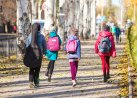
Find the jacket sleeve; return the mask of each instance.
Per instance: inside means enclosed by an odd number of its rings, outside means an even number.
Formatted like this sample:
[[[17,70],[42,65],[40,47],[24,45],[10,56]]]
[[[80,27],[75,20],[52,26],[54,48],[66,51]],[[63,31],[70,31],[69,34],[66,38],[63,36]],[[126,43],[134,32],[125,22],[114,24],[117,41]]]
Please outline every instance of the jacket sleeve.
[[[46,41],[44,36],[41,37],[43,37],[42,44],[43,52],[45,55],[47,47],[46,46]]]
[[[77,43],[78,45],[77,49],[77,53],[79,60],[81,57],[81,43],[79,39]]]
[[[98,53],[99,49],[98,51],[98,45],[100,41],[98,40],[100,40],[100,36],[99,35],[95,43],[95,53]]]
[[[114,41],[114,37],[112,35],[111,40],[112,44],[111,55],[112,57],[116,57],[116,50]]]

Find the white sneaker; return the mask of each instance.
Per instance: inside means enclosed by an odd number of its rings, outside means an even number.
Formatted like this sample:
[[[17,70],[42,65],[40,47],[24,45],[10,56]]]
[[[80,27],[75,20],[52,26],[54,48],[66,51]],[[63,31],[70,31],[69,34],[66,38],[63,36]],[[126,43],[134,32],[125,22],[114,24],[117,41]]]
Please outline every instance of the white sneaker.
[[[76,80],[72,80],[72,84],[73,82],[72,87],[75,87],[77,83],[76,84]]]

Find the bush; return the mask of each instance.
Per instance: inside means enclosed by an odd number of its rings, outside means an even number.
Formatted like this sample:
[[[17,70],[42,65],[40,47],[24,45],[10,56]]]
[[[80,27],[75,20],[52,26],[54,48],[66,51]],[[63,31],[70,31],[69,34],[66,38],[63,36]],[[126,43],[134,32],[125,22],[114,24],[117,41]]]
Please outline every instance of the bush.
[[[129,48],[128,46],[129,51],[128,52],[131,58],[131,62],[137,69],[137,25],[133,25],[131,28],[131,29],[130,31],[130,27],[127,34],[128,42],[128,44]]]

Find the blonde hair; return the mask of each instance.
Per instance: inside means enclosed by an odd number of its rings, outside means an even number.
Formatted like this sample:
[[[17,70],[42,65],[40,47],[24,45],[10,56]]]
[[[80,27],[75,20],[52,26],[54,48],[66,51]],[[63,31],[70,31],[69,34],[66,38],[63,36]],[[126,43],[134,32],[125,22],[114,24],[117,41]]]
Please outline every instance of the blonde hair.
[[[77,35],[78,33],[78,29],[77,29],[73,27],[71,29],[72,34]]]

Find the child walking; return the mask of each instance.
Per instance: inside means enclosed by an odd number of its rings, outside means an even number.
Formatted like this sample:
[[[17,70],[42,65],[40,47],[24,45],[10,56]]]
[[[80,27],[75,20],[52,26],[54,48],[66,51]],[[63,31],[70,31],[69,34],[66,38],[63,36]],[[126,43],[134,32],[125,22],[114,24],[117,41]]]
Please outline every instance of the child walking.
[[[46,43],[45,38],[40,32],[40,24],[36,23],[34,23],[32,27],[33,29],[32,28],[31,44],[26,48],[26,52],[24,57],[23,60],[24,64],[28,67],[29,67],[29,79],[30,85],[29,83],[30,88],[34,88],[35,86],[35,88],[39,87],[39,75],[41,67],[43,55],[46,50]]]
[[[48,82],[52,81],[51,80],[52,75],[53,73],[55,61],[56,61],[58,56],[58,52],[60,49],[61,44],[61,40],[58,34],[57,33],[56,28],[54,27],[52,27],[50,32],[49,35],[48,42],[47,43],[47,47],[46,54],[45,54],[49,60],[50,60],[45,74],[48,78]]]
[[[72,86],[75,87],[77,83],[76,77],[78,68],[78,61],[80,60],[81,56],[81,45],[80,41],[78,37],[78,30],[74,28],[71,29],[71,34],[68,38],[67,43],[65,49],[66,53],[68,53],[68,57],[70,66],[71,77],[72,81]]]
[[[99,57],[100,56],[102,63],[102,69],[104,78],[104,82],[107,82],[107,78],[108,79],[111,77],[109,76],[110,70],[110,64],[109,62],[110,56],[115,57],[116,57],[116,51],[115,47],[114,38],[111,32],[110,31],[110,27],[106,25],[106,26],[103,27],[104,30],[101,32],[100,32],[95,44],[95,52],[98,53]]]

